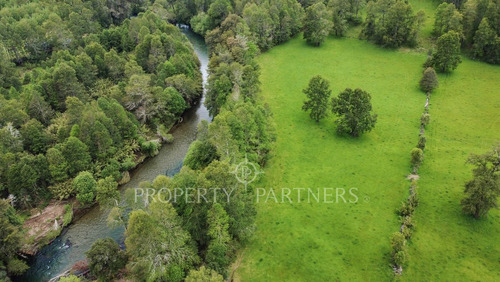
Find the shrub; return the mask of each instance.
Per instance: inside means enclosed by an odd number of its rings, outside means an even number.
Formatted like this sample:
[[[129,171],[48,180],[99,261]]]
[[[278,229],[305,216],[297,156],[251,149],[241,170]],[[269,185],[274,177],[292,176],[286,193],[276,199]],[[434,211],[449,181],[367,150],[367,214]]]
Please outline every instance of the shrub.
[[[427,93],[428,92],[433,92],[431,91],[438,87],[438,81],[437,76],[435,70],[431,67],[427,67],[423,73],[423,77],[420,81],[420,86],[421,90]]]
[[[402,233],[405,238],[407,240],[411,238],[415,226],[411,216],[410,216],[403,217],[402,222],[402,223],[404,226]]]
[[[421,123],[424,127],[428,125],[430,122],[430,114],[426,113],[423,113],[421,117]]]
[[[392,262],[397,266],[402,266],[407,262],[408,258],[406,243],[406,240],[403,234],[396,232],[391,237],[391,244],[392,250],[391,254]]]
[[[13,258],[9,260],[7,266],[8,273],[15,276],[23,274],[29,267],[28,266],[25,262],[21,260],[16,258]]]
[[[77,175],[73,181],[73,189],[77,191],[77,195],[76,197],[79,202],[84,205],[87,205],[92,203],[94,199],[97,186],[97,183],[90,172],[85,171],[81,172]]]
[[[96,276],[101,280],[105,281],[112,280],[112,278],[116,276],[117,272],[124,267],[127,261],[127,258],[125,253],[114,240],[110,238],[97,240],[92,246],[90,250],[86,253],[89,264],[89,268],[91,273]]]
[[[413,170],[415,174],[418,168],[421,164],[423,160],[423,151],[419,148],[413,148],[411,152],[411,163],[413,166]]]
[[[426,149],[425,148],[426,143],[426,139],[425,135],[421,134],[419,137],[418,144],[417,143],[417,148],[421,149],[422,150]]]
[[[414,206],[406,202],[403,202],[401,207],[400,208],[398,212],[400,216],[404,216],[403,217],[412,215],[414,211]]]
[[[57,183],[48,187],[49,191],[50,191],[54,198],[56,198],[60,200],[67,199],[74,195],[75,191],[73,185],[72,186],[73,179],[70,179],[64,182],[58,183]]]

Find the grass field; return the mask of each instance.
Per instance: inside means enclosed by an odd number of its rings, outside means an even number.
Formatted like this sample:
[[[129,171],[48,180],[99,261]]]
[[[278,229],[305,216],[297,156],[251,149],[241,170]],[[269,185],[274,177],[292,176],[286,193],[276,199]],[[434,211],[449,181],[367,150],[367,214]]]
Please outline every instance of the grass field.
[[[471,167],[464,164],[470,153],[482,154],[488,151],[496,142],[500,142],[500,66],[492,66],[463,58],[464,61],[452,75],[440,75],[440,87],[432,96],[430,108],[431,121],[426,134],[428,139],[424,163],[420,171],[421,178],[419,192],[421,203],[416,212],[417,230],[412,239],[410,247],[410,263],[405,276],[408,280],[435,280],[440,279],[450,281],[500,281],[500,212],[496,210],[491,211],[488,217],[478,221],[462,214],[459,203],[463,195],[463,185],[471,176]]]
[[[293,203],[259,203],[256,235],[241,254],[241,263],[235,276],[244,281],[262,281],[391,280],[393,275],[389,266],[389,235],[400,228],[395,211],[408,194],[409,151],[415,146],[418,137],[419,117],[423,110],[425,95],[417,89],[421,74],[421,66],[427,56],[421,53],[386,50],[356,39],[330,39],[320,48],[308,47],[301,38],[297,38],[262,55],[259,59],[262,70],[263,100],[271,106],[277,126],[277,141],[273,149],[273,156],[258,187],[274,190],[280,200],[280,187],[292,188],[357,187],[359,199],[357,204],[341,203],[297,203],[296,195]],[[403,280],[500,280],[500,213],[494,210],[487,219],[476,221],[462,215],[459,204],[464,183],[470,176],[470,167],[463,165],[470,152],[481,153],[489,149],[500,137],[500,92],[500,68],[465,59],[454,74],[440,77],[441,86],[431,98],[431,123],[427,132],[428,144],[419,184],[421,204],[416,212],[417,230],[410,243],[410,263],[403,276]],[[332,116],[316,124],[301,108],[305,95],[301,92],[311,77],[318,74],[330,80],[334,96],[347,87],[359,87],[371,93],[374,110],[380,117],[374,130],[358,139],[336,136]]]
[[[417,139],[420,115],[425,101],[425,95],[418,90],[421,65],[425,58],[422,54],[388,51],[357,39],[330,39],[320,48],[308,47],[301,38],[297,38],[262,55],[259,59],[264,100],[271,106],[277,126],[277,141],[260,187],[274,188],[278,196],[281,188],[322,188],[327,187],[358,188],[359,203],[355,204],[301,203],[259,203],[256,235],[242,254],[243,259],[237,275],[243,280],[275,281],[280,280],[306,280],[315,281],[337,279],[343,280],[366,279],[388,280],[392,277],[387,256],[390,250],[389,235],[399,229],[395,211],[406,196],[408,183],[404,178],[409,170],[409,153]],[[380,116],[374,130],[358,139],[336,136],[332,116],[316,124],[301,108],[305,95],[301,92],[312,76],[319,74],[330,81],[334,96],[347,87],[361,88],[371,93],[374,110]]]

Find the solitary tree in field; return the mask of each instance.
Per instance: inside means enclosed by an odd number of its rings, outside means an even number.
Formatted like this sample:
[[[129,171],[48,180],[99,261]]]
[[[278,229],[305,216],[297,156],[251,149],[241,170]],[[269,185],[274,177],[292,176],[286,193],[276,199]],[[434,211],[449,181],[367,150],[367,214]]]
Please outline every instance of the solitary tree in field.
[[[339,117],[336,121],[338,125],[337,130],[340,133],[347,133],[354,137],[358,137],[362,133],[370,131],[374,128],[377,119],[377,115],[372,113],[371,97],[369,93],[360,89],[353,90],[349,88],[347,88],[336,97],[332,98],[332,112]]]
[[[304,38],[308,43],[313,45],[318,46],[324,41],[331,31],[333,27],[333,24],[331,20],[331,15],[324,4],[321,2],[319,2],[313,5],[312,5],[306,9],[306,13],[304,21]]]
[[[493,151],[483,155],[472,155],[467,162],[474,165],[473,174],[474,178],[465,184],[465,198],[460,201],[464,212],[472,215],[476,218],[486,215],[491,208],[498,208],[497,202],[500,195],[500,144]]]
[[[328,100],[331,94],[331,90],[329,88],[329,82],[325,79],[318,75],[311,79],[307,88],[302,91],[307,96],[308,100],[304,102],[302,109],[306,111],[310,110],[310,117],[317,122],[318,122],[323,118],[327,116]]]
[[[437,44],[437,51],[433,55],[431,59],[431,64],[437,71],[442,72],[450,72],[457,68],[458,64],[461,63],[460,50],[460,35],[454,31],[450,31],[445,34],[439,37]]]
[[[425,92],[431,92],[439,85],[437,77],[435,70],[432,67],[428,67],[423,73],[423,76],[420,82],[420,88]]]

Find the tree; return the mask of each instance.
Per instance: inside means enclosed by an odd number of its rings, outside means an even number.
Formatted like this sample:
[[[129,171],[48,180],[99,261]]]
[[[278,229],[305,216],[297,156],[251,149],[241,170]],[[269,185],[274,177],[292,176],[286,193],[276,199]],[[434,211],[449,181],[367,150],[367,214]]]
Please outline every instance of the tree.
[[[206,266],[202,266],[197,270],[191,270],[185,280],[187,282],[222,282],[224,281],[224,277],[219,274],[215,271],[205,267]]]
[[[215,0],[210,6],[207,12],[210,22],[210,30],[216,27],[232,12],[232,8],[231,3],[227,0]]]
[[[94,200],[97,184],[91,173],[87,171],[82,171],[77,175],[73,181],[73,187],[77,194],[76,198],[81,204],[86,205],[91,204]]]
[[[456,9],[454,4],[444,2],[439,5],[436,11],[435,22],[434,24],[433,35],[438,37],[452,30],[462,35],[463,31],[463,27],[462,22],[463,17],[461,13]]]
[[[0,265],[8,265],[8,270],[11,271],[12,263],[16,263],[16,269],[22,269],[26,270],[27,266],[24,262],[17,259],[17,253],[19,250],[23,241],[23,235],[21,232],[22,221],[18,218],[14,209],[10,204],[8,200],[0,199]]]
[[[304,39],[306,39],[307,43],[311,44],[315,46],[319,46],[326,38],[330,33],[333,27],[330,13],[322,2],[319,2],[307,8],[305,12],[304,27]]]
[[[61,151],[64,157],[68,164],[68,171],[71,176],[75,175],[79,172],[90,168],[91,159],[90,155],[88,151],[88,147],[76,137],[70,136],[63,145]]]
[[[491,208],[498,208],[498,198],[500,195],[500,145],[489,153],[482,155],[471,155],[467,162],[475,166],[473,170],[473,179],[466,183],[464,192],[465,196],[461,202],[462,208],[465,213],[473,215],[476,219],[486,215]]]
[[[363,29],[360,36],[373,40],[378,44],[392,48],[397,48],[403,46],[415,46],[417,35],[423,20],[423,16],[420,12],[415,15],[410,4],[403,1],[387,0],[375,1],[377,2],[369,1],[367,8],[367,16],[363,25]]]
[[[194,170],[206,168],[205,167],[209,164],[215,159],[217,158],[217,148],[211,143],[207,140],[202,141],[196,140],[191,144],[184,160],[184,164]]]
[[[100,206],[104,208],[109,207],[117,206],[120,199],[120,193],[117,188],[118,184],[112,176],[109,176],[104,179],[99,179],[96,190],[97,194],[96,199]]]
[[[47,150],[46,156],[49,164],[49,169],[52,179],[52,183],[62,182],[68,179],[68,164],[65,159],[63,155],[59,149],[54,147]]]
[[[114,240],[110,238],[106,238],[97,240],[92,246],[90,250],[86,252],[86,254],[89,265],[90,272],[95,276],[101,280],[105,281],[109,281],[113,279],[116,275],[118,271],[124,267],[127,261],[127,257],[126,254]]]
[[[371,97],[369,93],[358,88],[354,90],[347,88],[336,97],[332,97],[332,112],[339,117],[336,121],[338,126],[336,130],[340,133],[347,133],[354,137],[358,137],[362,133],[371,131],[374,127],[377,119],[377,115],[372,113]]]
[[[125,243],[127,252],[130,257],[131,272],[139,278],[151,281],[162,279],[168,280],[177,275],[177,271],[187,271],[191,269],[193,265],[197,263],[199,259],[197,255],[188,232],[182,228],[180,219],[177,214],[171,203],[165,202],[158,201],[151,203],[148,207],[148,211],[140,210],[134,210],[130,214],[126,231],[126,236]]]
[[[45,133],[43,124],[41,124],[37,119],[32,119],[23,125],[20,131],[24,141],[24,147],[29,151],[34,154],[45,153],[50,142],[50,137]]]
[[[436,88],[437,88],[439,83],[438,82],[437,76],[435,70],[431,67],[427,67],[423,73],[423,77],[420,81],[420,87],[422,91],[427,92],[425,93],[431,92]]]
[[[229,247],[228,243],[229,243],[231,239],[228,232],[229,225],[228,224],[229,218],[225,210],[219,203],[215,203],[209,211],[208,210],[207,221],[209,226],[208,230],[208,234],[212,240],[210,241],[205,259],[209,267],[215,270],[224,276],[227,276],[227,268],[230,262],[228,257]]]
[[[327,116],[328,101],[330,97],[331,93],[328,80],[322,78],[320,75],[312,77],[307,88],[303,90],[303,92],[309,100],[305,101],[302,109],[305,111],[311,110],[310,117],[317,122],[318,122],[323,118]]]
[[[243,11],[243,17],[247,23],[250,30],[255,36],[255,40],[257,44],[261,50],[266,50],[273,46],[273,41],[273,22],[271,16],[270,16],[268,7],[265,5],[256,5],[255,3],[251,3],[246,5]]]
[[[444,34],[438,39],[437,44],[437,51],[433,54],[430,62],[435,69],[440,72],[450,72],[456,68],[461,63],[460,50],[460,38],[458,34],[454,31],[449,31],[448,33]]]
[[[482,60],[489,63],[498,64],[500,63],[500,37],[496,34],[495,30],[491,27],[487,19],[484,17],[480,24],[478,29],[475,34],[474,39],[474,43],[472,48],[472,52],[473,56]]]

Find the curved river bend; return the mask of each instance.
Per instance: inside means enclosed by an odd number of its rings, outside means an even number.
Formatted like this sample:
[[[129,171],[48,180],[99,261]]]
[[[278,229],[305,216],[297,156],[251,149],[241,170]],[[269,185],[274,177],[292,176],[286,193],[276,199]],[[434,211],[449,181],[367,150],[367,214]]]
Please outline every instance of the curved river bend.
[[[108,210],[101,210],[98,205],[94,207],[63,231],[63,233],[49,245],[43,247],[30,264],[31,268],[19,281],[46,281],[71,267],[75,263],[86,258],[85,253],[97,239],[111,237],[122,245],[124,241],[124,227],[112,229],[107,226],[107,221]],[[205,98],[203,94],[201,101],[186,112],[183,116],[183,122],[176,126],[172,133],[174,137],[174,143],[163,146],[157,156],[148,160],[135,170],[131,176],[131,181],[121,187],[122,194],[126,189],[138,187],[140,182],[153,180],[157,175],[164,174],[172,176],[180,171],[185,156],[191,143],[195,140],[198,123],[202,120],[211,121],[208,111],[203,104]],[[208,54],[204,39],[183,26],[181,29],[192,44],[201,64],[201,69],[204,85],[208,76]]]

